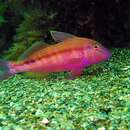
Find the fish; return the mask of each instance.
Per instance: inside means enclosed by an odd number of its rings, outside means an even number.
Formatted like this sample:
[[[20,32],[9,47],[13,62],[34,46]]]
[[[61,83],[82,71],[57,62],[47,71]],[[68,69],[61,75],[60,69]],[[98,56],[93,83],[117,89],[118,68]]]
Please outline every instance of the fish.
[[[80,76],[85,68],[98,63],[108,60],[111,56],[111,52],[106,48],[98,42],[95,40],[83,37],[76,36],[72,34],[64,32],[54,31],[50,31],[52,37],[56,43],[51,45],[50,45],[46,43],[41,43],[32,45],[31,47],[24,52],[18,61],[12,61],[0,60],[0,81],[7,79],[12,76],[19,73],[24,73],[28,72],[38,74],[48,74],[54,72],[70,72],[69,80],[70,79],[74,79]]]

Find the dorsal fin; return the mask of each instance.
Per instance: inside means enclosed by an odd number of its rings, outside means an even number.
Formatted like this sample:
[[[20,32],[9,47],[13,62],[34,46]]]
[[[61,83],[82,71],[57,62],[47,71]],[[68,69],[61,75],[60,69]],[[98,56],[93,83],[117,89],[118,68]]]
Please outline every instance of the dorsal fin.
[[[51,46],[46,43],[42,42],[38,42],[34,44],[23,53],[19,58],[19,60],[24,60],[33,54],[33,53],[38,51],[49,46]]]
[[[59,42],[61,42],[65,40],[65,39],[72,38],[76,37],[76,36],[68,33],[56,31],[50,31],[51,35],[54,40],[54,41]]]

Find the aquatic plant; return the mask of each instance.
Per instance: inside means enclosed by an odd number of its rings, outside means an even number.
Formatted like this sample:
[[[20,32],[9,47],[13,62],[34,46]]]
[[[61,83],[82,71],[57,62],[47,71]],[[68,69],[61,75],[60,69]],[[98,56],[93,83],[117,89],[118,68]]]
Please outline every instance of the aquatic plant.
[[[19,26],[16,31],[16,35],[14,36],[14,40],[13,45],[9,50],[5,51],[4,57],[7,59],[15,60],[29,47],[33,44],[37,42],[43,42],[45,37],[48,30],[52,28],[50,24],[49,24],[54,17],[55,17],[56,13],[49,12],[48,14],[47,14],[40,10],[36,10],[32,11],[29,11],[27,14],[27,11],[24,15],[24,19],[22,23]]]
[[[130,1],[128,0],[124,1],[118,0],[108,1],[84,0],[80,1],[76,0],[69,1],[61,0],[56,2],[53,0],[44,0],[44,2],[41,0],[35,1],[37,0],[24,0],[20,1],[12,0],[8,0],[4,1],[0,1],[0,6],[3,8],[0,8],[0,13],[5,12],[1,14],[0,15],[2,24],[0,34],[0,50],[9,48],[12,44],[12,40],[14,35],[16,35],[15,31],[19,24],[23,21],[24,17],[24,13],[25,14],[29,11],[35,10],[39,10],[39,9],[46,13],[52,11],[52,17],[57,11],[57,15],[56,18],[53,22],[52,27],[56,27],[60,31],[68,32],[81,36],[85,36],[93,38],[96,40],[98,40],[106,45],[111,46],[111,45],[116,46],[129,46],[130,37],[130,18],[129,14],[130,6]]]

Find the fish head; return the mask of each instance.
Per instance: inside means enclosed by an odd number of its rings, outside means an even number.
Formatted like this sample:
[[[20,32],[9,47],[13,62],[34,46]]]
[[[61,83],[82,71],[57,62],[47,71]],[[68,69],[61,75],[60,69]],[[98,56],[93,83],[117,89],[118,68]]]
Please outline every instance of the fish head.
[[[87,57],[89,60],[90,64],[96,64],[101,62],[104,61],[108,60],[111,56],[111,52],[106,48],[102,45],[96,41],[93,41],[93,39],[89,45],[88,44],[89,48],[88,46],[86,53]]]

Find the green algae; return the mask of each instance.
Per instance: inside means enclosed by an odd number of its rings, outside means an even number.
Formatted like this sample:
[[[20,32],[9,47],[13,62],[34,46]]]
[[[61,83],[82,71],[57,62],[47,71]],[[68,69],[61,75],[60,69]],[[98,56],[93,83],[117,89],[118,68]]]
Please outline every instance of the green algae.
[[[74,80],[66,80],[66,73],[52,74],[45,78],[41,80],[33,79],[29,79],[20,74],[13,77],[0,83],[0,130],[64,130],[102,130],[126,130],[130,129],[130,66],[130,49],[113,49],[112,52],[113,52],[112,57],[109,61],[91,67],[85,70],[82,76]],[[48,124],[44,124],[42,120],[46,119],[50,122]]]

